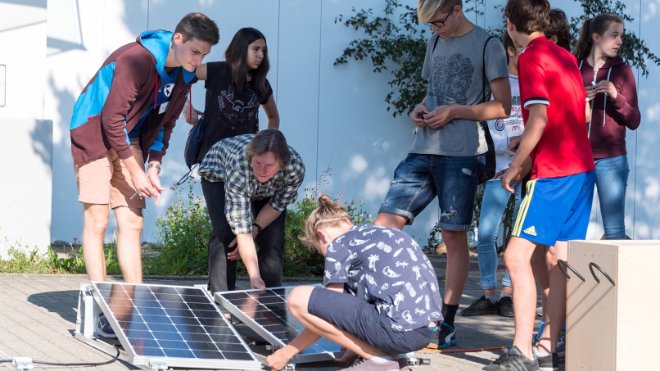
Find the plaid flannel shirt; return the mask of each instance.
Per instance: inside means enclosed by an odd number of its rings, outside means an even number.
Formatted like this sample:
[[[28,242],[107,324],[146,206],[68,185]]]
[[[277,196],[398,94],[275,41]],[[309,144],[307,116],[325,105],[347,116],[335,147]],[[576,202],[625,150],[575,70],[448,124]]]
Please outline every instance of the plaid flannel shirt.
[[[246,154],[246,146],[255,137],[254,133],[226,138],[213,145],[204,158],[199,167],[199,175],[209,182],[224,182],[225,194],[225,216],[234,234],[251,233],[253,218],[250,201],[271,198],[271,206],[278,211],[284,211],[288,205],[294,203],[297,197],[297,191],[304,178],[305,169],[301,156],[290,146],[291,159],[288,165],[280,169],[273,178],[263,184],[258,181],[251,167]]]

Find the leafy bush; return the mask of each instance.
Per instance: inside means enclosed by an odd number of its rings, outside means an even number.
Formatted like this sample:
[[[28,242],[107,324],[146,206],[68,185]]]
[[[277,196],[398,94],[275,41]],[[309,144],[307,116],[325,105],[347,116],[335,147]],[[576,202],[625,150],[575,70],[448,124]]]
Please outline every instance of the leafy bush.
[[[5,273],[54,273],[49,260],[39,253],[37,248],[30,250],[21,249],[13,247],[8,248],[8,254],[9,260],[0,260],[0,272]]]
[[[182,200],[177,193],[176,199],[166,212],[165,216],[157,219],[157,227],[163,248],[160,254],[152,260],[145,262],[145,273],[150,274],[175,275],[207,275],[207,246],[211,231],[211,223],[207,213],[205,204],[202,198],[193,194],[193,188],[194,182],[190,180],[187,198]]]
[[[324,260],[322,256],[315,251],[312,251],[302,244],[298,238],[304,231],[304,222],[309,215],[318,205],[316,201],[306,197],[296,203],[294,207],[288,209],[286,214],[285,229],[284,274],[290,276],[319,276],[323,274]]]
[[[50,246],[47,252],[48,260],[50,264],[54,271],[58,272],[67,273],[86,273],[86,271],[83,254],[81,252],[74,254],[70,257],[66,258],[62,258],[58,256],[57,252]],[[106,263],[109,261],[106,259]]]
[[[284,273],[289,276],[322,276],[324,269],[324,257],[317,252],[311,250],[301,243],[298,237],[304,234],[304,222],[313,210],[318,206],[318,202],[309,195],[296,203],[294,207],[287,210],[285,230],[285,250]],[[372,222],[372,216],[365,211],[362,202],[352,201],[345,205],[350,218],[356,224],[364,224]]]

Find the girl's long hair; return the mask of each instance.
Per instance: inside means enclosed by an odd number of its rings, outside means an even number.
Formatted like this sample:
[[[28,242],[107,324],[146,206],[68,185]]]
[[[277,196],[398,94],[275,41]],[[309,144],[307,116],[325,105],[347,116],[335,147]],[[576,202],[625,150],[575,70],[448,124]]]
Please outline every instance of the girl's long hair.
[[[232,78],[232,81],[239,93],[242,93],[248,84],[247,77],[248,72],[251,76],[253,86],[259,96],[266,94],[266,78],[269,68],[268,48],[267,44],[263,51],[264,55],[260,66],[254,70],[249,70],[247,63],[248,48],[250,44],[260,39],[266,40],[265,36],[258,30],[254,28],[249,27],[238,30],[232,39],[225,53],[225,60],[229,66]]]

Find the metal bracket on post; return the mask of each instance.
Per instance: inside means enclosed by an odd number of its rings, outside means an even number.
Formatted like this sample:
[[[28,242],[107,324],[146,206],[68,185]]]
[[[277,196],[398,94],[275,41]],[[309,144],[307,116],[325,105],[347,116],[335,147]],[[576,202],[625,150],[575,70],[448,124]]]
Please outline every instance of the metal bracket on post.
[[[418,358],[415,354],[414,352],[410,352],[403,355],[402,355],[401,359],[405,360],[406,361],[408,366],[426,365],[430,365],[430,363],[431,363],[429,358]]]
[[[164,361],[156,360],[149,360],[148,363],[148,367],[153,370],[156,371],[164,371],[168,369],[167,365]]]
[[[33,363],[32,358],[28,357],[14,357],[12,360],[12,365],[15,370],[22,371],[27,371],[32,370],[34,366]]]
[[[92,286],[89,284],[81,284],[80,288],[76,326],[76,332],[86,338],[91,339],[95,338],[96,324],[99,313],[99,309],[94,299]]]

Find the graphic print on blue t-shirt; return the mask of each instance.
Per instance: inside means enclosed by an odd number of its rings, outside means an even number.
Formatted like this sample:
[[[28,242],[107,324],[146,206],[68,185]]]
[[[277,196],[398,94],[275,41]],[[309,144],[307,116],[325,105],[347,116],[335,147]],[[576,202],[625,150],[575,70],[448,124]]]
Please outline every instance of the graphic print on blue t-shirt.
[[[155,104],[155,107],[159,113],[164,112],[172,94],[179,71],[179,66],[167,74],[167,78],[164,78],[160,83]],[[137,125],[133,128],[129,134],[129,138],[140,137],[141,128],[145,119],[150,113],[155,108],[151,103],[143,113]]]
[[[442,319],[441,312],[442,302],[436,277],[432,265],[419,246],[412,238],[403,232],[385,227],[370,225],[356,225],[349,231],[336,239],[328,246],[325,261],[324,284],[344,283],[345,290],[351,294],[374,304],[380,313],[385,313],[392,321],[392,329],[399,331],[411,330]]]

